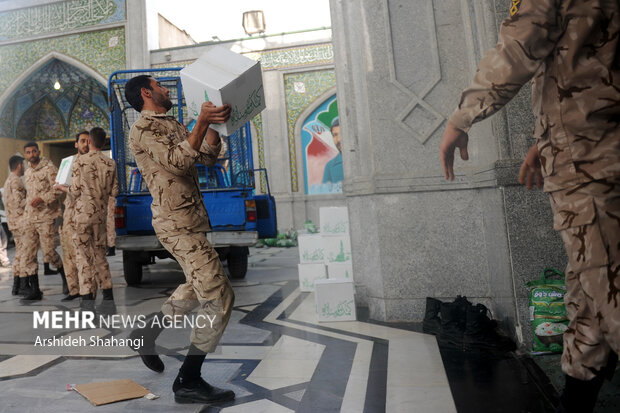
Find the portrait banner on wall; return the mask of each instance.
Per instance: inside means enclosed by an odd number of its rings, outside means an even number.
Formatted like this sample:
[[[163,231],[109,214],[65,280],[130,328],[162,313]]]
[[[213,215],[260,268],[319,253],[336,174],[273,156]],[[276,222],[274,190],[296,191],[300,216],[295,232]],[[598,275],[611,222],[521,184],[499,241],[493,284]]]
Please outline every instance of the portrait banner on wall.
[[[335,94],[324,102],[311,114],[304,120],[301,130],[301,139],[303,151],[304,176],[305,190],[306,194],[323,194],[342,193],[343,170],[342,163],[340,128],[339,124],[337,99]]]

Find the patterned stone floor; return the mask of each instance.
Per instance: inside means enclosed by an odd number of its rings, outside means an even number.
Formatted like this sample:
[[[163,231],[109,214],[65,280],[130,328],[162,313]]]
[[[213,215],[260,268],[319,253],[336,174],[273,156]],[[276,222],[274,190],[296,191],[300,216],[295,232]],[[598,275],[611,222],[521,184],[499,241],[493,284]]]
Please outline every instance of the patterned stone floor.
[[[539,412],[554,411],[540,388],[522,378],[527,375],[516,360],[475,359],[439,348],[434,337],[420,333],[418,324],[396,325],[359,321],[332,323],[318,323],[315,316],[313,294],[299,292],[297,278],[297,249],[268,249],[252,249],[248,274],[245,280],[233,283],[236,296],[235,308],[229,325],[216,352],[209,355],[202,369],[203,378],[215,385],[232,389],[237,393],[235,402],[209,406],[175,404],[171,387],[188,345],[189,329],[165,330],[156,343],[166,366],[165,373],[158,374],[146,369],[136,355],[126,348],[111,351],[103,349],[87,354],[80,349],[33,351],[33,339],[42,332],[32,329],[32,311],[71,310],[78,303],[61,303],[59,276],[40,277],[45,299],[31,306],[23,306],[10,294],[11,272],[0,270],[0,355],[0,412],[294,412],[478,412]],[[142,286],[126,287],[122,274],[121,254],[109,259],[115,287],[114,294],[121,314],[151,314],[158,311],[164,299],[183,278],[180,268],[171,260],[162,260],[145,268]],[[123,378],[130,378],[160,397],[154,400],[137,399],[96,407],[76,392],[66,390],[67,384],[82,384]],[[68,328],[51,332],[47,336],[88,335],[95,333]],[[119,328],[97,330],[98,335],[124,337],[128,331]]]

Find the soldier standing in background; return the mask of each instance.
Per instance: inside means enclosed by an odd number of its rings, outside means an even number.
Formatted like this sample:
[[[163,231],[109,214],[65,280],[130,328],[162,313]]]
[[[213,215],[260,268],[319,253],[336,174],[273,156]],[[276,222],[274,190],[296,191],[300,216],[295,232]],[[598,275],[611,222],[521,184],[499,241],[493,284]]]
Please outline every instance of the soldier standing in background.
[[[24,174],[24,158],[15,154],[9,160],[10,173],[4,185],[4,193],[3,197],[7,215],[7,222],[9,230],[12,232],[15,243],[15,254],[13,260],[13,268],[14,282],[12,290],[12,295],[27,295],[28,291],[28,277],[29,272],[25,268],[23,260],[24,247],[23,242],[23,233],[26,223],[24,215],[24,211],[26,203],[26,190],[22,178]]]
[[[463,92],[458,107],[449,119],[440,147],[441,162],[447,179],[454,179],[453,163],[455,150],[459,147],[462,159],[467,160],[468,131],[472,124],[490,116],[510,101],[524,84],[532,78],[532,103],[536,120],[534,132],[537,143],[531,147],[521,168],[519,180],[530,188],[536,179],[549,195],[554,216],[554,227],[562,237],[568,257],[565,303],[570,323],[564,335],[562,368],[566,375],[566,382],[557,412],[592,412],[604,378],[614,371],[620,343],[620,3],[616,0],[513,0],[510,17],[502,23],[498,44],[483,57],[470,87]]]
[[[103,297],[102,305],[97,310],[104,314],[113,314],[116,310],[114,302],[111,277],[108,263],[105,257],[106,251],[106,223],[109,198],[118,194],[118,182],[116,172],[116,164],[112,159],[102,154],[101,149],[105,145],[106,133],[102,128],[96,127],[89,132],[89,151],[75,160],[70,188],[57,185],[56,188],[66,192],[75,198],[75,212],[73,218],[75,229],[73,237],[75,245],[81,300],[80,307],[85,310],[94,310],[94,302],[97,285],[101,288]]]
[[[53,189],[58,170],[48,159],[40,157],[39,145],[34,142],[29,142],[24,147],[26,159],[30,162],[30,168],[25,171],[25,183],[27,195],[25,211],[27,226],[24,232],[24,244],[26,245],[24,257],[24,264],[30,269],[34,269],[34,274],[29,274],[31,292],[23,301],[38,300],[42,299],[42,293],[39,288],[37,269],[37,255],[39,243],[43,252],[45,275],[57,273],[50,270],[49,264],[55,265],[62,278],[63,286],[63,293],[68,294],[67,286],[60,256],[56,251],[56,232],[55,219],[60,217],[60,200],[61,193]]]
[[[76,249],[73,237],[76,232],[75,226],[73,221],[75,210],[76,199],[72,194],[67,193],[64,204],[65,208],[63,216],[63,224],[60,231],[61,244],[62,248],[62,259],[69,292],[67,296],[60,300],[64,302],[73,300],[79,297],[80,293],[78,273],[76,262]],[[78,152],[76,158],[89,152],[89,131],[80,131],[76,136],[75,146]],[[76,166],[75,160],[72,168]]]

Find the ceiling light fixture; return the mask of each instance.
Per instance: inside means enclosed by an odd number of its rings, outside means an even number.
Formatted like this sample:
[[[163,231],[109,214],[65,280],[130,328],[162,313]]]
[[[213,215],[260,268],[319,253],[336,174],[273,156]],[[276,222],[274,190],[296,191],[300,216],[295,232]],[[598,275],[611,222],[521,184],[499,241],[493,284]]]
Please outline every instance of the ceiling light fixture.
[[[58,80],[54,83],[54,85],[53,86],[55,90],[60,90],[61,86]]]

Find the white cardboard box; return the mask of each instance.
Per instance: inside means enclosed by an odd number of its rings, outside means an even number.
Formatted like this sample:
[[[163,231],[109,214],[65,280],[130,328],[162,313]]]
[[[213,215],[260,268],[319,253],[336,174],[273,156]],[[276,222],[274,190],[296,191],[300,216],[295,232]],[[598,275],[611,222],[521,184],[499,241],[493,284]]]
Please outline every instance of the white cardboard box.
[[[353,282],[349,280],[337,279],[328,279],[324,280],[315,280],[315,302],[318,321],[352,321],[356,320],[356,310],[354,298],[354,291]]]
[[[320,232],[323,234],[349,234],[349,226],[348,207],[321,207],[319,211],[320,223]]]
[[[74,156],[70,156],[62,159],[55,181],[60,185],[69,186],[71,185],[72,169],[75,158],[75,154]]]
[[[323,240],[321,234],[304,234],[302,235],[298,235],[298,244],[300,260],[300,263],[320,263],[324,264]]]
[[[328,279],[344,279],[353,280],[352,261],[346,262],[331,262],[327,265],[328,275]]]
[[[349,234],[344,235],[323,235],[323,245],[325,261],[326,265],[333,262],[347,262],[351,261],[351,257],[352,255]]]
[[[210,125],[213,129],[226,136],[230,135],[259,113],[266,107],[265,101],[260,63],[222,47],[218,46],[209,50],[193,63],[181,70],[180,74],[189,117],[197,120],[201,106],[206,101],[211,101],[215,106],[220,106],[226,103],[231,105],[231,116],[227,124]]]
[[[319,264],[298,264],[298,270],[300,287],[300,291],[305,292],[311,292],[315,290],[315,281],[318,280],[327,278],[326,268],[325,264],[321,263]]]

